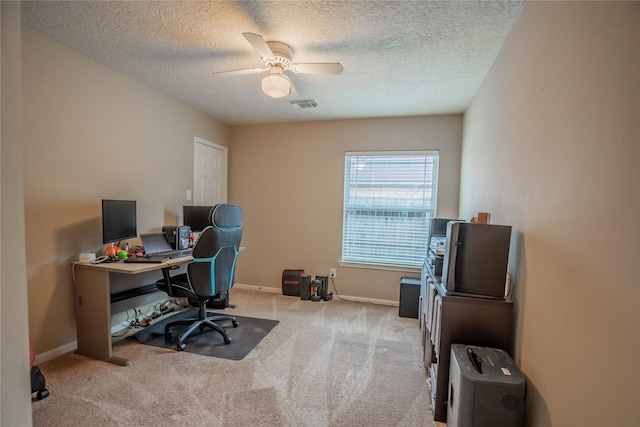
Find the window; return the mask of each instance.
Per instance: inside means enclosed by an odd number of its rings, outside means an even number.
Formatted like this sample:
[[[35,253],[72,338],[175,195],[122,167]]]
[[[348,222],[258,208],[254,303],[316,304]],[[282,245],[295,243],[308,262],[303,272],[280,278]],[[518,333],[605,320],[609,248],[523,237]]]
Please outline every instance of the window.
[[[421,266],[427,254],[429,225],[435,214],[437,181],[438,157],[437,151],[425,151],[421,152],[371,152],[365,153],[347,152],[345,159],[345,175],[342,252],[342,262],[348,262],[392,266],[411,267]]]

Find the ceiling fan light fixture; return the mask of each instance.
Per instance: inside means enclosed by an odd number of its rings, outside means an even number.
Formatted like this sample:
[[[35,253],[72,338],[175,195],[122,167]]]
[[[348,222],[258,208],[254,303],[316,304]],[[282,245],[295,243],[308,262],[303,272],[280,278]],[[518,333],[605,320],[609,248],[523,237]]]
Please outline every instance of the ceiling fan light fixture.
[[[286,96],[291,93],[291,84],[287,78],[280,74],[272,74],[262,79],[262,89],[265,94],[273,98],[281,98]]]

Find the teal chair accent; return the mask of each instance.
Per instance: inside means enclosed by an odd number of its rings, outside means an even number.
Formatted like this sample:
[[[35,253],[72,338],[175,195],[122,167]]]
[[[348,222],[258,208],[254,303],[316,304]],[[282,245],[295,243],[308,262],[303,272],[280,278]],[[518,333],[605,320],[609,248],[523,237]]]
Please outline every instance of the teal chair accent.
[[[210,299],[226,297],[233,285],[235,268],[242,235],[243,223],[243,213],[240,206],[233,204],[218,204],[211,209],[209,216],[211,225],[205,228],[196,242],[192,253],[193,261],[187,265],[187,272],[171,277],[169,268],[163,270],[163,278],[155,283],[157,287],[172,297],[185,297],[198,304],[197,316],[168,323],[165,327],[165,336],[171,337],[173,327],[179,325],[189,325],[177,338],[176,347],[180,351],[185,349],[185,341],[197,328],[201,333],[206,329],[212,329],[218,332],[223,337],[225,344],[229,344],[231,340],[226,331],[218,322],[227,320],[232,322],[233,327],[238,327],[238,322],[233,316],[216,314],[207,312],[206,304]]]

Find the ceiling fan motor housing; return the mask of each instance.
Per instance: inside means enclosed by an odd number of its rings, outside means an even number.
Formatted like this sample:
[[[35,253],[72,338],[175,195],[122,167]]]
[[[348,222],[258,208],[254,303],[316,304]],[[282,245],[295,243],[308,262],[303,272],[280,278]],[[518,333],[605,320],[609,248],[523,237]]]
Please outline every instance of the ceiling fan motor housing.
[[[297,92],[288,76],[283,72],[288,71],[293,73],[314,74],[332,74],[337,75],[342,74],[343,68],[341,64],[337,63],[292,63],[293,48],[283,42],[273,41],[266,42],[262,36],[254,33],[246,32],[241,34],[261,57],[264,68],[253,68],[213,73],[219,75],[239,75],[261,73],[265,71],[269,71],[269,75],[261,80],[262,91],[267,95],[273,98],[281,98],[293,94],[297,97]]]
[[[292,66],[291,58],[293,54],[293,49],[288,45],[284,43],[275,41],[266,42],[275,57],[271,58],[263,58],[263,63],[266,65],[279,65],[284,69],[288,69]]]

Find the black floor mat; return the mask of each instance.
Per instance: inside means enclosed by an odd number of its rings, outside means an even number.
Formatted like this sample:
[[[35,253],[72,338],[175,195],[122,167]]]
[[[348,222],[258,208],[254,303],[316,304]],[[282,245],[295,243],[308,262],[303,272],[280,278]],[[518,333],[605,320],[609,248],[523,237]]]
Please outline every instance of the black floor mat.
[[[184,342],[186,346],[184,351],[197,354],[233,360],[242,360],[279,322],[274,320],[235,316],[239,324],[237,328],[233,327],[230,321],[216,322],[225,329],[232,342],[226,346],[220,333],[207,328],[202,332],[196,329]],[[175,320],[198,316],[198,310],[189,309],[166,318],[140,331],[133,336],[143,344],[172,349],[176,349],[176,343],[178,335],[189,325],[182,325],[174,326],[171,337],[167,339],[164,334],[164,325]],[[215,314],[234,315],[229,309]]]

